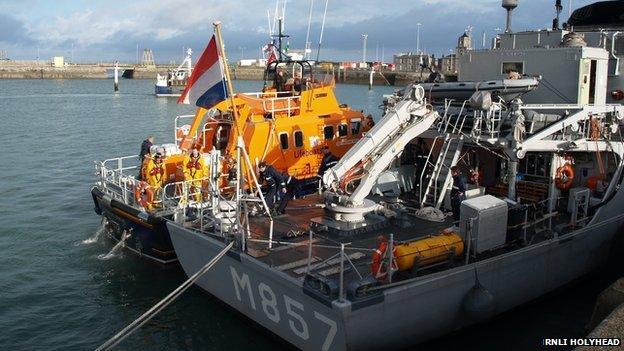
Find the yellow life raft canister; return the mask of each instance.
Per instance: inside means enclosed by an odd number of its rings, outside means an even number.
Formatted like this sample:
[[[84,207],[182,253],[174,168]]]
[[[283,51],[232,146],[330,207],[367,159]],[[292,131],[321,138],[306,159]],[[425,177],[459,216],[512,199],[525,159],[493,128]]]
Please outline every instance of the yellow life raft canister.
[[[417,240],[404,244],[396,245],[396,260],[399,271],[411,270],[415,263],[420,267],[426,266],[447,260],[451,257],[456,257],[462,255],[464,248],[464,244],[462,238],[455,232],[442,233]]]

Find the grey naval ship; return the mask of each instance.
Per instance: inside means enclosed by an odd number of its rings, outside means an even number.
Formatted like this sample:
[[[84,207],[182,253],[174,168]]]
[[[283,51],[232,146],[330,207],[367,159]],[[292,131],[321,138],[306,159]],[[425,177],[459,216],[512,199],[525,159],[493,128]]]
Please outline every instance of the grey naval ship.
[[[306,350],[362,350],[405,347],[490,318],[548,293],[605,264],[613,240],[624,224],[622,181],[624,145],[621,133],[623,113],[621,85],[612,85],[620,76],[621,36],[610,28],[594,29],[586,23],[582,33],[559,29],[517,33],[506,31],[492,49],[468,51],[459,57],[462,74],[470,81],[532,79],[527,89],[510,95],[498,90],[476,91],[463,101],[431,97],[422,86],[413,84],[388,99],[384,116],[323,177],[319,193],[292,200],[284,215],[270,216],[255,177],[239,169],[228,194],[214,187],[207,195],[210,206],[181,206],[167,225],[178,258],[187,275],[193,275],[228,244],[235,241],[234,248],[197,282],[200,287],[296,347]],[[224,156],[216,154],[211,159],[211,169],[219,169]],[[245,158],[246,145],[239,143],[237,159]],[[339,142],[339,135],[325,135],[328,143]],[[515,1],[502,1],[511,12]],[[570,19],[584,19],[578,9]]]

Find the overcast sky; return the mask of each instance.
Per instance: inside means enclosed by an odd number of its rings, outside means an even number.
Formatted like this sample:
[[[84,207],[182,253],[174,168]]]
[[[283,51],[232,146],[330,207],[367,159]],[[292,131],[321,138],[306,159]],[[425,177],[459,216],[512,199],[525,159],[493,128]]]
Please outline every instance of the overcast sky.
[[[75,61],[135,61],[137,44],[141,50],[151,47],[157,62],[180,61],[183,57],[183,47],[191,47],[198,56],[213,32],[212,21],[222,20],[226,48],[231,60],[258,57],[259,48],[268,41],[268,27],[267,10],[274,12],[276,0],[163,0],[159,1],[137,0],[102,0],[80,1],[58,0],[0,0],[0,51],[6,50],[11,59],[36,59],[38,49],[40,58],[46,59],[56,55],[71,56],[72,45]],[[329,0],[321,59],[336,60],[362,60],[362,33],[368,34],[367,59],[381,58],[383,52],[387,61],[391,61],[391,54],[416,50],[417,23],[421,23],[420,48],[435,54],[447,54],[467,27],[472,25],[474,45],[480,49],[484,30],[489,40],[498,28],[505,28],[505,12],[500,6],[501,0]],[[514,13],[513,30],[545,28],[551,25],[554,14],[554,0],[520,0],[520,5]],[[309,9],[311,0],[286,0],[286,32],[291,35],[290,48],[304,48]],[[317,46],[325,0],[314,0],[310,41]],[[573,0],[573,7],[577,8],[595,2],[591,0]],[[567,20],[569,0],[563,0],[564,8],[562,22]],[[280,9],[284,0],[280,0]]]

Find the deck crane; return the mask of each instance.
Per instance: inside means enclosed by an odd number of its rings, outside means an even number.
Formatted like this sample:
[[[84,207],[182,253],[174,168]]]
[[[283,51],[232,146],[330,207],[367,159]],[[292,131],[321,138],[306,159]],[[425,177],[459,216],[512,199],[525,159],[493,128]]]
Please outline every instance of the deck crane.
[[[392,108],[388,110],[384,117],[344,155],[338,163],[325,173],[323,180],[328,189],[325,193],[326,207],[333,216],[333,221],[355,223],[364,221],[364,215],[371,212],[382,210],[382,206],[366,198],[375,184],[380,173],[387,169],[400,154],[409,142],[429,129],[439,116],[426,101],[424,89],[419,85],[414,84],[407,87],[402,99]],[[349,185],[358,184],[351,192]]]

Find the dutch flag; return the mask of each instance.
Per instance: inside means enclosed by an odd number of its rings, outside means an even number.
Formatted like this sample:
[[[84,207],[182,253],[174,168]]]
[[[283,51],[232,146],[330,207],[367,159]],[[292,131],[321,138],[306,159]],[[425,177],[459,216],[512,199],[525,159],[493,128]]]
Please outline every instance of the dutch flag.
[[[197,62],[193,70],[185,89],[181,95],[177,102],[187,104],[194,103],[196,106],[208,109],[223,100],[227,97],[226,83],[221,62],[217,48],[215,36],[213,35],[206,48]]]

